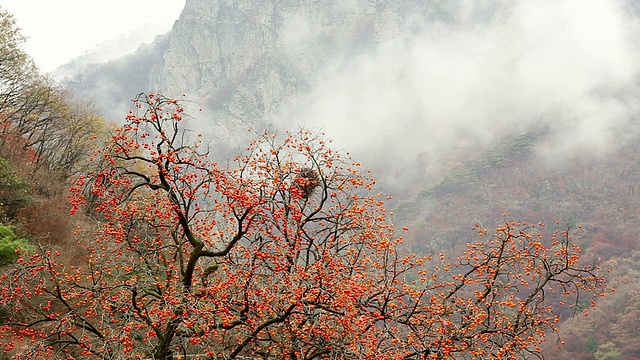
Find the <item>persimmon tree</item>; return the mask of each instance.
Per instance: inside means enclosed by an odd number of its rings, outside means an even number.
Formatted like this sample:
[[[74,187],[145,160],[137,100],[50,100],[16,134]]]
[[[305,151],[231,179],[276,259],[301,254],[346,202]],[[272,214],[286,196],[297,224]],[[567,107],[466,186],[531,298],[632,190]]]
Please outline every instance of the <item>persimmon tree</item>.
[[[226,164],[213,164],[199,136],[181,128],[184,111],[178,102],[158,94],[139,94],[125,124],[116,131],[109,145],[94,155],[95,171],[78,178],[72,190],[73,211],[90,211],[103,225],[86,247],[87,256],[73,264],[62,263],[56,248],[21,254],[14,267],[0,277],[0,349],[14,358],[93,358],[104,359],[142,358],[168,359],[193,353],[209,359],[405,359],[512,358],[540,353],[538,346],[558,322],[549,299],[552,292],[571,305],[591,306],[592,297],[600,295],[603,283],[593,266],[578,266],[579,249],[568,234],[554,233],[547,242],[533,225],[505,221],[492,236],[488,229],[476,229],[485,241],[470,245],[464,254],[450,262],[441,254],[434,259],[403,253],[402,241],[387,218],[382,197],[374,192],[374,180],[346,152],[334,150],[322,135],[305,130],[280,136],[263,133],[242,154]]]

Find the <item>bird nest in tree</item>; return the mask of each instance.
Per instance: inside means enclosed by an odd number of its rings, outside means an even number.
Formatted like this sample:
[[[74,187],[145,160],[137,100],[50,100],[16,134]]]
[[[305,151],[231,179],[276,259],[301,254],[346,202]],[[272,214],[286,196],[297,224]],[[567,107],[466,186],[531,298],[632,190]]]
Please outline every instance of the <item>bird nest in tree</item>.
[[[304,167],[300,170],[295,179],[295,183],[296,187],[302,191],[302,197],[306,199],[313,195],[316,189],[319,185],[319,178],[317,173],[313,169]]]

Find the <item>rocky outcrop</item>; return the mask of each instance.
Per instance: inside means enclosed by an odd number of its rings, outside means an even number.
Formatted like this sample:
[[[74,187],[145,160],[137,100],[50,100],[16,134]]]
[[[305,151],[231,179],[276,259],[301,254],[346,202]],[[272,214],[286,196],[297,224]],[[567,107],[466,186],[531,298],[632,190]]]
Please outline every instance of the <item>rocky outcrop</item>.
[[[312,1],[306,0],[290,1],[188,0],[180,17],[174,26],[161,65],[150,71],[150,86],[173,96],[184,93],[212,112],[215,126],[208,128],[214,137],[228,142],[237,129],[268,121],[287,100],[304,91],[322,74],[322,70],[341,57],[358,52],[366,51],[382,40],[397,37],[423,25],[429,13],[421,1]]]
[[[405,36],[434,21],[447,21],[452,6],[446,1],[433,1],[427,6],[420,0],[299,0],[287,1],[265,0],[187,0],[184,10],[170,33],[132,55],[103,65],[91,67],[76,75],[71,84],[80,95],[98,98],[108,118],[118,119],[123,116],[124,103],[138,91],[160,91],[171,96],[186,94],[188,98],[206,109],[208,121],[197,124],[217,140],[231,141],[238,128],[244,129],[249,125],[266,122],[279,111],[282,105],[311,86],[329,65],[356,53],[367,52],[381,41]]]

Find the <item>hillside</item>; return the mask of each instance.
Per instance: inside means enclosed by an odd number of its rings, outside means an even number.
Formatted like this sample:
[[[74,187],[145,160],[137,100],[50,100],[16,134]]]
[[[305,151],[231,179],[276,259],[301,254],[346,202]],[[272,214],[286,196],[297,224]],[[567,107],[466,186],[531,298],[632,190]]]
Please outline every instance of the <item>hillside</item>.
[[[409,201],[401,202],[396,209],[396,221],[409,224],[411,230],[407,244],[413,251],[436,252],[440,251],[459,252],[475,235],[469,228],[478,222],[487,227],[499,222],[503,213],[516,218],[532,221],[544,220],[550,228],[570,229],[584,251],[585,258],[611,271],[608,278],[617,291],[601,300],[598,311],[587,318],[581,317],[573,318],[562,326],[562,338],[568,345],[561,350],[553,348],[548,350],[554,359],[594,359],[593,354],[600,344],[606,344],[623,359],[635,359],[640,357],[636,344],[640,341],[640,333],[629,330],[638,327],[638,307],[640,303],[639,282],[633,274],[639,266],[640,202],[638,187],[640,157],[639,136],[634,137],[623,143],[614,151],[605,155],[578,155],[560,165],[542,162],[534,149],[544,143],[545,132],[534,132],[521,135],[507,136],[494,147],[458,160],[438,183],[423,188]],[[571,313],[565,313],[566,319],[571,317]]]

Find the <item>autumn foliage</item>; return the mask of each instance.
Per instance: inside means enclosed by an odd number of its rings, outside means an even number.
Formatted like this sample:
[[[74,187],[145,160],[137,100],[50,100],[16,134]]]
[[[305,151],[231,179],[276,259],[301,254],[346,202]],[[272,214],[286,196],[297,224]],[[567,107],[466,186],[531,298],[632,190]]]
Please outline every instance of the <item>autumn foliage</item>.
[[[97,170],[78,177],[72,190],[73,212],[89,213],[101,222],[101,228],[86,246],[86,258],[73,264],[62,263],[55,248],[21,255],[14,267],[0,277],[0,349],[12,358],[165,359],[193,353],[209,359],[509,359],[539,353],[539,346],[560,320],[552,311],[552,302],[582,311],[593,307],[604,286],[594,267],[579,264],[580,248],[573,243],[568,229],[545,237],[538,233],[544,225],[504,221],[494,232],[477,225],[478,242],[469,245],[461,256],[449,259],[441,253],[423,257],[407,252],[387,216],[370,174],[344,152],[335,150],[324,136],[306,130],[280,135],[261,133],[240,156],[225,164],[212,163],[199,136],[181,128],[184,110],[178,102],[158,94],[139,94],[125,124],[117,130],[107,148],[99,149],[91,160]]]

